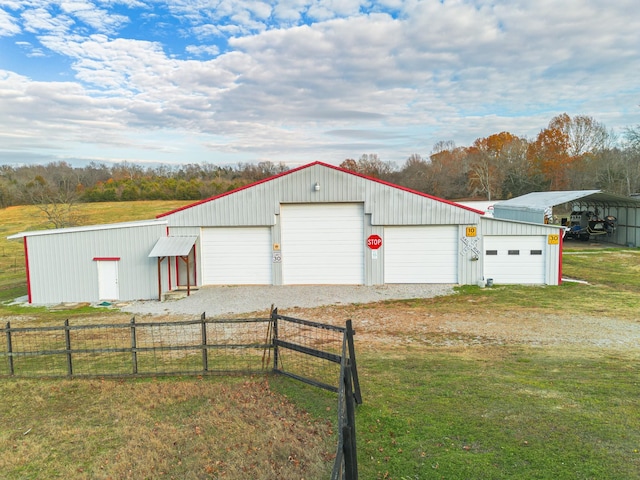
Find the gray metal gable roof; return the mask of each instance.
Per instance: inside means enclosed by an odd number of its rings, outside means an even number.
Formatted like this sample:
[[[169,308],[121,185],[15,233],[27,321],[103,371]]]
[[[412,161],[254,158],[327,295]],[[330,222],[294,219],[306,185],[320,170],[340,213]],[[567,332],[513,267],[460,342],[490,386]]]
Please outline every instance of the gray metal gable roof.
[[[567,203],[572,203],[585,206],[629,206],[636,207],[640,206],[640,200],[629,197],[605,193],[600,190],[580,190],[576,191],[566,191],[534,192],[518,197],[509,200],[498,202],[494,205],[494,210],[497,208],[539,210]]]
[[[483,212],[419,192],[320,162],[314,162],[227,193],[198,202],[158,216],[167,219],[171,226],[226,226],[273,225],[281,204],[294,203],[335,203],[362,202],[365,206],[365,214],[371,214],[372,225],[417,224],[436,224],[475,223]]]

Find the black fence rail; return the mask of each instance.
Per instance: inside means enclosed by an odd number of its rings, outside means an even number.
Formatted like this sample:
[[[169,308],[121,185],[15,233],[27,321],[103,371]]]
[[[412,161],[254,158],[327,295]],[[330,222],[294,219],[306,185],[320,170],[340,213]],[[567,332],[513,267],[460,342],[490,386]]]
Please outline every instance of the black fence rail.
[[[279,315],[277,309],[273,309],[269,318],[221,319],[207,319],[204,313],[196,320],[169,322],[137,322],[134,317],[128,323],[72,325],[67,319],[62,326],[12,327],[9,321],[0,331],[6,340],[0,349],[0,356],[5,358],[4,371],[0,370],[0,376],[39,377],[125,376],[134,375],[180,375],[276,373],[337,393],[338,397],[338,443],[332,479],[352,480],[358,478],[355,421],[355,405],[362,403],[357,371],[353,338],[355,333],[350,320],[342,327]]]

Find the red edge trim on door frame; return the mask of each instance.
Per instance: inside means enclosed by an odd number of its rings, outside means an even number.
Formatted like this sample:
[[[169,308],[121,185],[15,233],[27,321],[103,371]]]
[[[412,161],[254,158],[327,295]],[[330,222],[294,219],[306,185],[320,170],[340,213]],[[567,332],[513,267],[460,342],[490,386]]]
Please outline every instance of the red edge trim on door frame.
[[[562,285],[562,270],[563,264],[562,260],[563,248],[563,238],[564,230],[560,228],[559,233],[559,269],[558,285]]]
[[[25,260],[26,276],[28,296],[28,303],[31,304],[32,300],[31,281],[30,276],[29,261],[27,241],[28,236],[24,236],[23,241]]]

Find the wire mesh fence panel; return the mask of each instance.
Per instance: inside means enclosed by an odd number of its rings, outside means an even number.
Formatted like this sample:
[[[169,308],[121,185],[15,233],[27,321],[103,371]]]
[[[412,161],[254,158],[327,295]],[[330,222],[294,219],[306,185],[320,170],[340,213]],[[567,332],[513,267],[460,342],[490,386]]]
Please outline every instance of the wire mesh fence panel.
[[[272,345],[270,335],[270,319],[238,319],[234,320],[214,320],[207,323],[207,340],[211,347],[207,350],[208,370],[230,372],[234,371],[249,372],[259,372],[271,368],[271,364],[267,360],[271,358]]]
[[[275,370],[329,390],[337,391],[340,373],[340,366],[344,333],[344,328],[307,321],[290,317],[281,316],[276,313],[274,327],[274,345],[276,349]]]
[[[132,373],[130,349],[130,331],[127,324],[100,324],[98,325],[70,325],[69,330],[69,341],[71,360],[72,375],[123,375]]]
[[[278,364],[281,371],[297,378],[302,378],[310,380],[309,382],[333,391],[337,389],[340,373],[340,365],[325,359],[315,358],[303,353],[291,350],[286,350],[280,349],[278,355]]]
[[[135,324],[135,363],[136,373],[170,374],[202,371],[201,357],[199,356],[200,348],[200,323],[191,321],[175,323],[168,322]]]
[[[5,337],[0,355],[4,360],[4,370],[0,370],[0,374],[23,376],[89,376],[137,374],[144,375],[211,373],[249,373],[260,372],[272,366],[270,362],[272,348],[269,318],[255,319],[209,320],[203,315],[200,319],[174,322],[136,322],[113,324],[71,325],[66,320],[65,325],[27,328],[12,328],[9,324],[1,330]]]
[[[67,374],[67,360],[65,354],[66,349],[65,334],[64,330],[45,328],[39,329],[21,328],[12,335],[11,343],[14,356],[7,359],[11,359],[11,368],[15,371],[24,371],[33,376],[51,375],[58,376]]]

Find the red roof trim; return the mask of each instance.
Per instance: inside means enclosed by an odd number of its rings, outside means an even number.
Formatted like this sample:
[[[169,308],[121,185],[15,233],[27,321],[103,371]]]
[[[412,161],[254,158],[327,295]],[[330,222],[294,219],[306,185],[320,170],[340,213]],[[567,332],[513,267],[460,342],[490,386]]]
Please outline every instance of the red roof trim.
[[[93,261],[119,261],[120,259],[120,257],[95,257],[94,256]]]
[[[319,161],[316,161],[267,178],[235,189],[194,203],[180,207],[171,211],[157,215],[156,218],[160,218],[166,216],[230,195],[235,193],[276,179],[313,166],[319,165],[375,182],[404,191],[447,204],[479,214],[484,215],[484,212],[437,197],[421,192],[375,178],[368,176]]]

